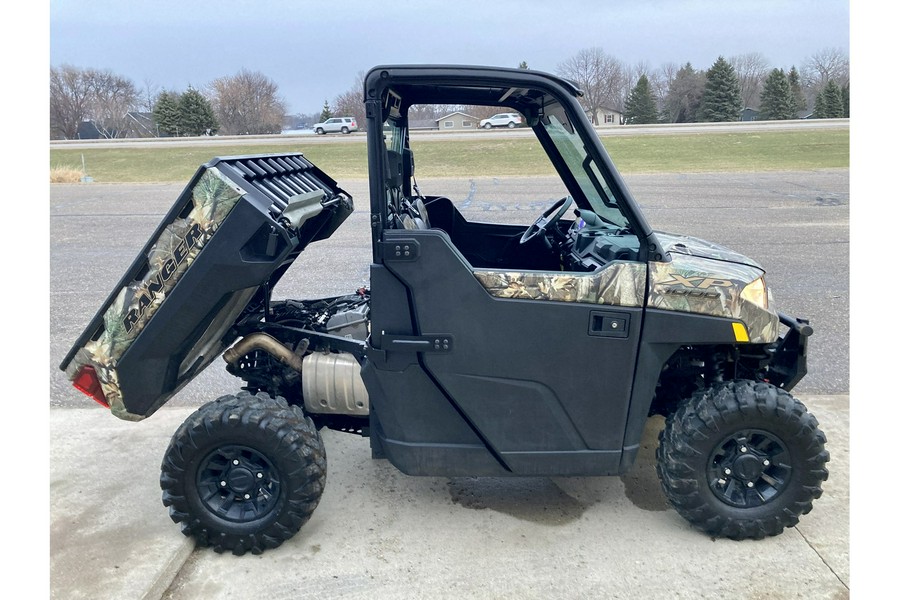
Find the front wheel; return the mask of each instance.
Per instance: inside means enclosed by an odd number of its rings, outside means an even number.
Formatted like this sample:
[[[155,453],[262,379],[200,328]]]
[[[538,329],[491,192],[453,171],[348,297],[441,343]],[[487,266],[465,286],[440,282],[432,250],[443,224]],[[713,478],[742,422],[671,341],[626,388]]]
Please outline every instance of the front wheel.
[[[490,129],[492,128],[492,124],[490,123],[486,123],[484,126],[485,129]]]
[[[725,537],[738,540],[776,535],[797,524],[801,515],[811,512],[813,500],[822,495],[821,483],[827,479],[829,454],[824,447],[826,439],[813,415],[789,393],[770,384],[739,380],[715,385],[697,393],[667,420],[657,452],[657,471],[663,491],[676,511],[694,525],[714,537]]]
[[[174,434],[164,457],[160,482],[163,493],[163,504],[168,507],[172,520],[180,524],[183,534],[194,537],[199,546],[212,546],[216,552],[230,551],[237,556],[249,551],[256,554],[278,546],[298,532],[311,516],[323,492],[326,476],[326,459],[323,445],[315,426],[299,407],[289,405],[284,399],[271,397],[264,393],[253,395],[245,392],[235,396],[225,396],[203,406],[189,417]]]
[[[319,135],[324,135],[325,133],[324,129],[320,127],[315,130],[315,133]]]

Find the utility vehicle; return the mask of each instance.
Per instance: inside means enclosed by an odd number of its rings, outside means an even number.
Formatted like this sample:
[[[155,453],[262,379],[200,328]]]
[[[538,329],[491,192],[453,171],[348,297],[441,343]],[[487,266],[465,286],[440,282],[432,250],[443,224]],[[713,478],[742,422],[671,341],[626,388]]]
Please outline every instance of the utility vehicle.
[[[331,237],[354,208],[351,196],[300,153],[216,158],[200,168],[61,365],[76,386],[125,420],[147,418],[220,354],[229,372],[244,381],[243,390],[201,406],[175,433],[162,462],[163,502],[184,533],[219,551],[262,553],[294,535],[313,513],[325,485],[327,459],[318,430],[324,427],[368,437],[373,458],[385,458],[406,474],[428,476],[590,476],[623,474],[633,465],[648,415],[663,414],[667,419],[657,453],[659,479],[670,504],[686,519],[713,537],[754,538],[778,534],[810,510],[827,476],[825,438],[815,418],[789,392],[805,374],[809,322],[775,312],[760,264],[735,252],[699,239],[662,233],[650,227],[579,106],[577,86],[556,76],[522,69],[422,65],[375,67],[364,78],[372,248],[369,286],[341,296],[309,300],[274,300],[271,291],[308,245]],[[408,124],[410,107],[431,104],[486,105],[520,113],[567,190],[528,225],[480,222],[463,217],[458,198],[418,193]]]
[[[359,128],[355,117],[335,117],[327,120],[321,123],[314,124],[312,128],[316,134],[321,135],[338,132],[345,134],[358,131]]]

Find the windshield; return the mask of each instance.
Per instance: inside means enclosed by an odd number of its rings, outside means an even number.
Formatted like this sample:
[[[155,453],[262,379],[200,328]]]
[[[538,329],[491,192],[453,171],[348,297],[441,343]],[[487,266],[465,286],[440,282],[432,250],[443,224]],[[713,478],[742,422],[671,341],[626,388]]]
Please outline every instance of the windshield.
[[[617,199],[599,168],[587,152],[583,141],[570,122],[563,108],[557,105],[548,110],[541,123],[578,185],[583,195],[591,205],[591,210],[609,225],[621,228],[630,228],[628,220],[620,209]]]

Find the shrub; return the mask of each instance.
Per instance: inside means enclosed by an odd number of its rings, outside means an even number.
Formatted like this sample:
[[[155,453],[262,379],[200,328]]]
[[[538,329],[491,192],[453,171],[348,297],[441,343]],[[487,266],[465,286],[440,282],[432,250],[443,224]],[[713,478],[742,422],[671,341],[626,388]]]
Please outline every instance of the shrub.
[[[50,169],[50,183],[77,183],[81,181],[82,174],[80,169],[62,166],[63,167],[54,167]]]

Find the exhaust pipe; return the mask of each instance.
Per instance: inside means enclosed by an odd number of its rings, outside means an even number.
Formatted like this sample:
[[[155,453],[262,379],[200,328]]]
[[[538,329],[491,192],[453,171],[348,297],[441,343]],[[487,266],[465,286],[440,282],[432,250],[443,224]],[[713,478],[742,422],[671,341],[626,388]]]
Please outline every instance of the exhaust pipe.
[[[302,356],[292,351],[273,337],[265,333],[257,333],[246,336],[229,349],[224,352],[223,357],[228,364],[233,365],[242,357],[254,350],[263,350],[275,357],[282,363],[298,372],[302,371]],[[302,354],[309,345],[309,340],[302,340],[298,348]]]

